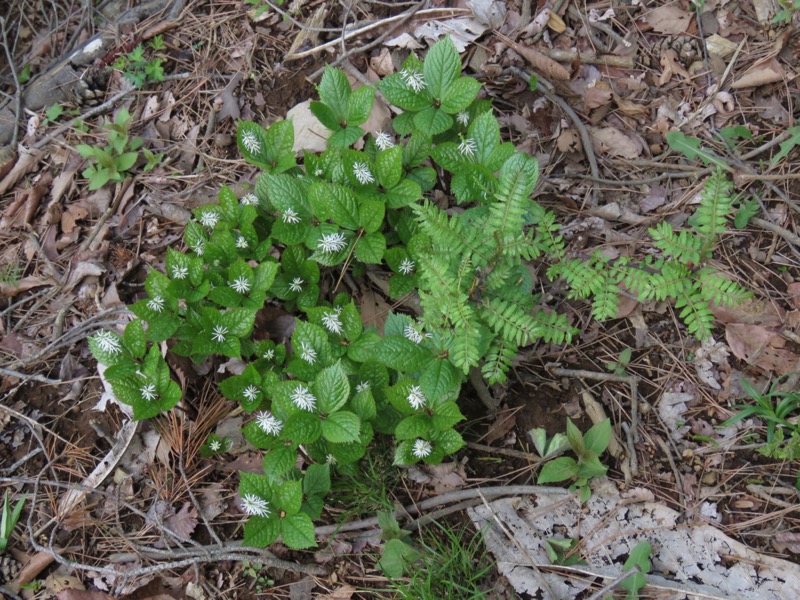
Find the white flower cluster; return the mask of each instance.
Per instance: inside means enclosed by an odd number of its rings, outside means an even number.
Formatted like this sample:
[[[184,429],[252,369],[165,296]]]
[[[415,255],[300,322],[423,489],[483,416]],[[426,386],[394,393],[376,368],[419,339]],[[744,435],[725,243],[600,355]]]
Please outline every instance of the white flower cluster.
[[[400,73],[402,79],[406,85],[412,89],[416,93],[418,93],[427,86],[426,85],[423,74],[409,69],[403,69]]]
[[[242,144],[248,151],[252,153],[256,153],[260,152],[261,146],[259,141],[256,135],[251,131],[244,131],[241,137]]]
[[[118,336],[108,331],[102,331],[93,336],[102,351],[114,354],[120,353],[122,349],[119,340]]]
[[[317,246],[323,252],[328,253],[339,252],[347,246],[347,242],[343,233],[337,232],[338,233],[324,234],[320,240]]]
[[[322,322],[325,327],[332,333],[339,335],[343,334],[343,327],[340,318],[339,318],[342,311],[341,306],[332,312],[323,312]]]
[[[424,406],[426,402],[426,398],[422,392],[420,386],[412,386],[409,391],[407,399],[412,408],[416,410]]]
[[[281,431],[283,426],[283,422],[275,417],[271,412],[267,411],[268,412],[261,412],[256,414],[256,423],[258,426],[265,434],[277,436]]]
[[[316,397],[305,387],[299,384],[295,389],[290,398],[297,407],[303,410],[312,411],[316,408]]]
[[[254,494],[245,494],[241,501],[242,507],[245,513],[251,516],[255,516],[266,517],[271,513],[268,501]]]

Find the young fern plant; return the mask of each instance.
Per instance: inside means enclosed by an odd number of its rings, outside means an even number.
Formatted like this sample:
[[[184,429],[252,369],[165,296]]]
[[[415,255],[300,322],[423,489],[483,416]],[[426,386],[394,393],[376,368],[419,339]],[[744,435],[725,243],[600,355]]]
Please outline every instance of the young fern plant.
[[[649,230],[655,247],[661,252],[661,256],[655,259],[648,257],[643,263],[634,263],[628,257],[613,261],[596,253],[590,260],[577,258],[556,261],[547,272],[551,279],[562,277],[570,287],[569,298],[591,298],[593,316],[599,320],[613,318],[618,312],[620,288],[626,288],[641,301],[668,301],[674,305],[690,333],[702,340],[710,337],[714,322],[712,305],[732,306],[751,296],[751,292],[725,276],[708,263],[720,235],[726,231],[734,209],[733,186],[722,170],[716,170],[704,185],[699,206],[689,221],[690,229],[677,231],[666,221]]]

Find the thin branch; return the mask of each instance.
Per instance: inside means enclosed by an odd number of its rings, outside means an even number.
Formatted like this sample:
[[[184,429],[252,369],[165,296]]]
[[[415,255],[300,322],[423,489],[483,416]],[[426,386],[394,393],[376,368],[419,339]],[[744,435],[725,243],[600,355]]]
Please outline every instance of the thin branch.
[[[4,17],[0,17],[0,33],[2,36],[2,41],[5,52],[12,75],[15,87],[15,121],[10,144],[12,148],[16,146],[21,115],[22,115],[22,89],[9,43],[7,37],[6,22]]]
[[[26,381],[32,380],[48,384],[59,384],[63,382],[59,379],[51,379],[39,374],[27,374],[12,370],[0,367],[0,374],[7,376],[14,377]]]

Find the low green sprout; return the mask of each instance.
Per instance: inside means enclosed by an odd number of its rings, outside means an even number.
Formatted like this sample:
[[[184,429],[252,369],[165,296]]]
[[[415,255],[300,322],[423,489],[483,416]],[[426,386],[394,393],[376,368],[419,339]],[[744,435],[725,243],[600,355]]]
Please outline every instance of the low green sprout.
[[[6,490],[2,512],[0,519],[0,553],[4,552],[8,545],[9,540],[18,521],[28,494],[24,494],[14,507],[12,511],[10,507],[8,490]]]

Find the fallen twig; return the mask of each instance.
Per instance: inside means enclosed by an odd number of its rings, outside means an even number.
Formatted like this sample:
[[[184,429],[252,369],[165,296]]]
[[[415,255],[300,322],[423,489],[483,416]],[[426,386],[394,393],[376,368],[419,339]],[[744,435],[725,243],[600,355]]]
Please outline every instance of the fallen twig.
[[[20,379],[24,381],[32,380],[48,384],[58,384],[63,382],[61,380],[48,378],[42,375],[36,374],[27,374],[12,370],[0,367],[0,374]]]
[[[12,148],[16,147],[20,118],[22,114],[22,89],[7,36],[6,22],[4,17],[0,17],[0,33],[2,36],[2,42],[11,72],[15,88],[15,124],[13,128],[10,144]]]

